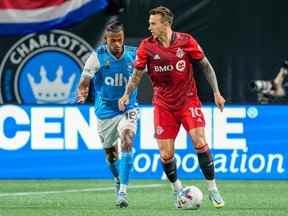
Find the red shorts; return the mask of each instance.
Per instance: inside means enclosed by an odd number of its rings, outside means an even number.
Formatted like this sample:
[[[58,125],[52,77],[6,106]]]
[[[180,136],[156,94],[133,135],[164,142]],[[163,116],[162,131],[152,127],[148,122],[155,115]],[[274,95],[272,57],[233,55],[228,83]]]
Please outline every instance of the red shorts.
[[[161,106],[157,105],[154,106],[154,118],[155,138],[160,139],[175,139],[179,131],[181,123],[187,132],[191,129],[201,127],[205,127],[205,121],[204,116],[201,110],[201,102],[197,99],[193,99],[188,101],[187,101],[185,105],[180,109],[175,111],[169,110]]]

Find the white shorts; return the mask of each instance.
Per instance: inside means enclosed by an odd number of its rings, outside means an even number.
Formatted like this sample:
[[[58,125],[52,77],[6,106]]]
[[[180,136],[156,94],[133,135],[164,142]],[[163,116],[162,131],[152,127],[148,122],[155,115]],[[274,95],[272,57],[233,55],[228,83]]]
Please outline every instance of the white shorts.
[[[134,108],[136,109],[133,109],[129,110],[122,114],[109,119],[98,119],[97,117],[97,122],[98,134],[103,148],[110,148],[116,145],[117,145],[118,141],[119,141],[120,135],[124,129],[129,129],[133,131],[135,135],[136,134],[137,128],[137,121],[139,118],[139,109]]]

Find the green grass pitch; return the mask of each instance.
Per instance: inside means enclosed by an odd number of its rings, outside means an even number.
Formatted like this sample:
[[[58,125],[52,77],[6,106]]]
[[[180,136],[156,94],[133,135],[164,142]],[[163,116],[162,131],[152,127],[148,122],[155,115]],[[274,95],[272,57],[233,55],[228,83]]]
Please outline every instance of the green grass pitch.
[[[155,181],[131,180],[129,195],[129,207],[126,209],[120,209],[115,206],[115,196],[112,187],[112,181],[94,180],[42,180],[28,181],[2,180],[0,183],[0,216],[106,216],[165,216],[183,216],[187,215],[212,216],[257,216],[265,216],[269,215],[278,216],[288,216],[288,181],[218,181],[218,185],[225,200],[225,207],[221,209],[214,209],[208,199],[206,187],[204,181],[184,181],[184,185],[196,185],[204,192],[204,199],[203,206],[198,210],[187,210],[175,209],[170,186],[166,181]]]

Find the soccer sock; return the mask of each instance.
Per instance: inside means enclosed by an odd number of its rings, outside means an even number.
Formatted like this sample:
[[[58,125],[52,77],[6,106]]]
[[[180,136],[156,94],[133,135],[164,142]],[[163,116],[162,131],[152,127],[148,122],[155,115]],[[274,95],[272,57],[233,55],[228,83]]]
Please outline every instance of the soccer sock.
[[[207,180],[214,180],[214,175],[215,177],[214,170],[214,165],[212,157],[210,153],[208,145],[206,144],[199,148],[196,148],[196,152],[197,151],[199,165],[202,171],[202,172]]]
[[[215,179],[213,180],[207,180],[208,191],[217,191],[218,189],[216,184]]]
[[[129,179],[130,170],[131,170],[133,164],[132,153],[133,152],[122,152],[120,162],[120,192],[124,192],[126,193],[128,183]]]
[[[177,179],[177,175],[176,160],[177,159],[173,158],[168,163],[164,163],[161,159],[161,161],[163,168],[164,171],[169,181],[170,181],[174,191],[178,191],[182,189],[182,185],[180,180]]]
[[[127,184],[120,184],[120,188],[119,192],[127,193]]]
[[[171,183],[172,189],[175,193],[175,191],[180,191],[183,187],[183,186],[180,180],[178,179],[173,183]]]
[[[114,177],[115,181],[117,182],[119,179],[118,162],[118,160],[113,161],[112,163],[108,160],[106,158],[106,161],[107,165],[111,172]]]

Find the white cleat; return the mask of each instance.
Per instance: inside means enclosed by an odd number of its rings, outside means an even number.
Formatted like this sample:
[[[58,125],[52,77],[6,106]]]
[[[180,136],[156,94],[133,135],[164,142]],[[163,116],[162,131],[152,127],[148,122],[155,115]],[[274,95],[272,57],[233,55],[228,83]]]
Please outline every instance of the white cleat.
[[[209,199],[212,203],[215,208],[220,208],[224,207],[225,204],[223,199],[218,190],[212,190],[214,191],[209,191]]]
[[[185,203],[184,194],[183,190],[175,192],[174,193],[175,203],[175,207],[178,209],[183,208],[183,206]]]
[[[120,207],[121,208],[127,208],[128,206],[128,200],[127,193],[121,192],[118,193],[117,201],[116,205]]]

